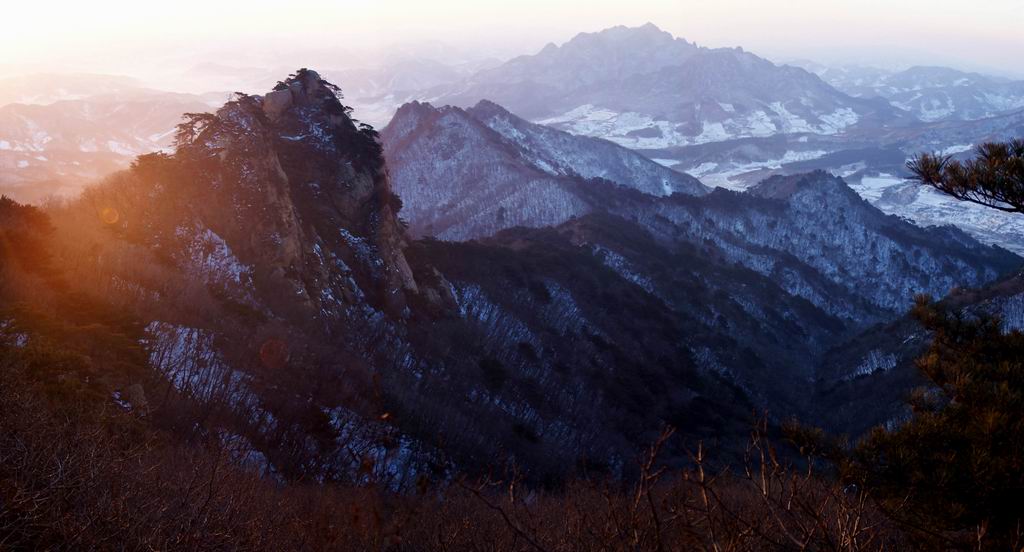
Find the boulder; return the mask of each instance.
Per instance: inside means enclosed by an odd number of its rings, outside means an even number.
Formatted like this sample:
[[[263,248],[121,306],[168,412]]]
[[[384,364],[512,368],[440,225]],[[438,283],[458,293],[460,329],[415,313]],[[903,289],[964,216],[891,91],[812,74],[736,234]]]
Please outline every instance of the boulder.
[[[282,113],[292,105],[292,92],[287,89],[270,92],[264,95],[263,109],[268,118],[272,120],[277,120]]]

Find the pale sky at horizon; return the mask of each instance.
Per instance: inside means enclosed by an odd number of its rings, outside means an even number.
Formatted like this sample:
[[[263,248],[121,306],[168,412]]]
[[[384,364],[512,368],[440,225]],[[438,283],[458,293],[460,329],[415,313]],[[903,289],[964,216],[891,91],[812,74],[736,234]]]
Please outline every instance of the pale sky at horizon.
[[[580,32],[594,31],[620,24],[634,26],[650,21],[673,34],[707,46],[740,46],[776,61],[799,59],[895,66],[934,64],[1024,77],[1024,0],[887,0],[632,0],[628,2],[605,0],[342,0],[248,1],[182,0],[173,4],[123,0],[93,0],[89,2],[14,0],[0,8],[0,73],[33,70],[99,72],[133,74],[172,59],[179,63],[275,64],[306,56],[357,50],[385,50],[397,42],[436,41],[479,54],[503,57],[534,52],[548,42],[562,43]]]

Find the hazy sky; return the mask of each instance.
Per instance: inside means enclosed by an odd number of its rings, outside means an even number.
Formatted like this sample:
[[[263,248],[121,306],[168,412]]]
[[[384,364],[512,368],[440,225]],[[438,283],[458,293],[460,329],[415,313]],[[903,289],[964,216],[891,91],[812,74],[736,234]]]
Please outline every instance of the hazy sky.
[[[494,0],[184,0],[155,2],[147,0],[4,0],[0,12],[0,71],[34,69],[118,72],[158,71],[160,63],[213,61],[251,64],[302,63],[303,58],[372,49],[381,50],[396,42],[441,41],[473,53],[502,56],[533,52],[548,42],[562,42],[582,31],[592,31],[619,24],[638,25],[649,21],[677,35],[707,46],[740,46],[775,60],[804,59],[898,65],[928,63],[1024,75],[1024,0]]]

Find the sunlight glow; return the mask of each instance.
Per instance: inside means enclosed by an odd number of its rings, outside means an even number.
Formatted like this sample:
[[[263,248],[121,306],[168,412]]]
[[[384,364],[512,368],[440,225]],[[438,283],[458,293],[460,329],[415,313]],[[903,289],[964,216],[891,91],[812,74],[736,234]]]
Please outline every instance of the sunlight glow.
[[[505,57],[533,50],[551,41],[562,42],[577,33],[616,25],[639,25],[649,21],[676,35],[709,46],[738,46],[779,59],[862,57],[864,62],[907,59],[916,63],[954,59],[961,64],[980,67],[1012,64],[1011,70],[1024,73],[1024,62],[1005,54],[1021,47],[1020,29],[1024,27],[1024,13],[1018,0],[904,0],[896,3],[879,0],[639,0],[627,3],[607,0],[500,0],[484,2],[465,0],[387,0],[372,2],[365,0],[298,0],[294,2],[182,0],[171,4],[122,0],[73,1],[9,2],[2,9],[6,24],[0,34],[0,70],[13,67],[129,73],[133,68],[187,54],[230,64],[279,52],[327,50],[345,52],[386,49],[390,44],[432,40]]]
[[[100,219],[103,223],[109,225],[113,225],[120,221],[120,215],[119,211],[115,208],[111,207],[105,207],[99,212]]]

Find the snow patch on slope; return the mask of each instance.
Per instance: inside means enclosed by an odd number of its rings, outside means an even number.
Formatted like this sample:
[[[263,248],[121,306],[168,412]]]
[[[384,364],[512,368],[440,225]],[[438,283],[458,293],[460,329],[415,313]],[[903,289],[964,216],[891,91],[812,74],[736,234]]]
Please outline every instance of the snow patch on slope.
[[[726,119],[700,121],[700,132],[695,134],[680,123],[659,119],[637,112],[620,112],[591,104],[582,105],[560,115],[536,121],[541,124],[552,126],[577,134],[607,139],[623,146],[636,149],[657,149],[711,143],[740,138],[765,137],[781,133],[810,133],[822,135],[834,135],[859,122],[859,116],[854,110],[844,107],[817,117],[817,122],[812,122],[789,111],[782,102],[774,102],[763,109],[753,110],[740,115],[732,104],[722,104],[723,111],[732,117]]]

